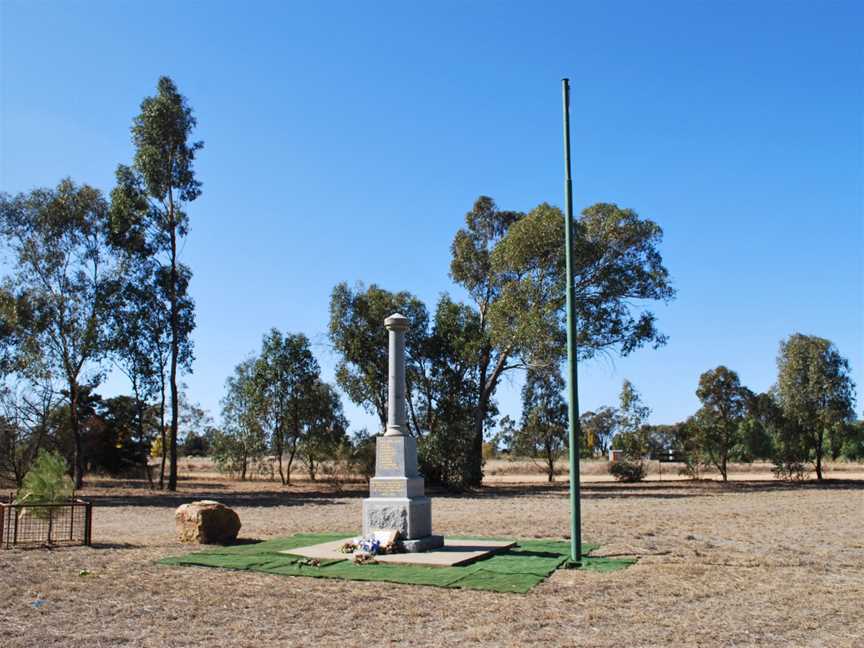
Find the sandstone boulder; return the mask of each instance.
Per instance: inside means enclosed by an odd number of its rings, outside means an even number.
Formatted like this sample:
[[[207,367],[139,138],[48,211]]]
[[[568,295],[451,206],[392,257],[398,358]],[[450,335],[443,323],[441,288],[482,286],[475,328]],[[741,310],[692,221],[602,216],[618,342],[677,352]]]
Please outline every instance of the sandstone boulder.
[[[209,500],[203,500],[181,505],[176,511],[175,516],[177,532],[180,542],[186,543],[209,544],[229,544],[235,541],[241,526],[240,518],[235,511],[218,502]]]

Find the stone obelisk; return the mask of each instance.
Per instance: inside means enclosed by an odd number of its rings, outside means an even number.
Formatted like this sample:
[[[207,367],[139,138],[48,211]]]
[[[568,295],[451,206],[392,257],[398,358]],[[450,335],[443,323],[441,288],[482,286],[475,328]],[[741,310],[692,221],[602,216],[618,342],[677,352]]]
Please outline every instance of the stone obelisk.
[[[409,435],[406,421],[405,346],[405,334],[409,327],[408,319],[397,313],[387,318],[384,323],[389,335],[388,384],[388,419],[385,434],[376,438],[376,476],[370,480],[370,497],[363,500],[363,535],[366,536],[376,531],[398,530],[405,550],[411,552],[422,551],[442,546],[444,537],[432,535],[431,512],[431,500],[424,495],[424,481],[417,471],[416,439]]]

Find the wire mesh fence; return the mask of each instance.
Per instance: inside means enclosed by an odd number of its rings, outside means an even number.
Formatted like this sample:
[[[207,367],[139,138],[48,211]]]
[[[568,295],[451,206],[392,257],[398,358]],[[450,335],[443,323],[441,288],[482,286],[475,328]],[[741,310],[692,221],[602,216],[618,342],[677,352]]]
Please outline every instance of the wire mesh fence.
[[[18,546],[59,545],[91,545],[92,503],[77,499],[73,499],[68,502],[53,504],[14,504],[11,498],[9,502],[0,504],[0,547],[7,548]]]

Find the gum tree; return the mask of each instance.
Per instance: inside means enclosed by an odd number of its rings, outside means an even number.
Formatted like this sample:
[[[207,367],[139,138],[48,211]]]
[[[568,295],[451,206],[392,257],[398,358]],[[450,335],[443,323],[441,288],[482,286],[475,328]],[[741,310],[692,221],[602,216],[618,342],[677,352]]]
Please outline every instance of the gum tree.
[[[730,456],[743,439],[741,428],[747,414],[749,404],[753,397],[751,392],[741,385],[738,375],[723,365],[701,374],[696,394],[702,404],[694,419],[700,451],[720,473],[724,482],[728,479],[727,465]]]
[[[504,373],[514,369],[551,367],[561,360],[565,347],[565,287],[564,216],[558,208],[543,203],[526,215],[498,210],[491,198],[481,197],[466,217],[466,227],[458,232],[452,247],[451,277],[469,292],[480,315],[482,343],[477,359],[479,379],[475,401],[471,485],[478,485],[482,478],[482,448],[484,425],[493,396]],[[640,218],[635,211],[604,202],[585,209],[575,223],[573,242],[578,349],[580,359],[614,351],[624,356],[645,345],[661,346],[667,339],[656,327],[656,317],[647,307],[648,301],[670,301],[675,295],[658,249],[662,236],[661,228],[650,220]]]
[[[830,434],[842,434],[849,426],[843,425],[853,419],[854,393],[854,384],[851,378],[848,360],[841,356],[834,344],[827,339],[796,333],[781,342],[778,360],[778,374],[777,394],[784,416],[794,424],[795,439],[786,439],[786,444],[800,447],[807,452],[815,467],[817,479],[823,480],[823,460]]]
[[[16,364],[25,372],[37,368],[40,373],[64,381],[67,392],[69,421],[72,435],[72,471],[75,488],[80,488],[83,482],[83,464],[79,400],[86,383],[98,383],[100,372],[99,363],[106,351],[105,310],[114,281],[115,265],[107,243],[108,221],[108,205],[98,190],[86,185],[77,186],[69,179],[60,182],[56,189],[40,189],[13,197],[3,194],[0,198],[0,229],[6,249],[11,253],[12,271],[4,290],[11,299],[4,299],[5,326],[14,328]]]
[[[170,470],[168,484],[169,490],[177,490],[177,444],[179,413],[178,370],[183,369],[191,372],[192,352],[190,336],[194,327],[194,305],[187,291],[192,271],[179,260],[180,244],[189,232],[189,220],[185,207],[200,196],[201,183],[196,179],[193,166],[196,155],[204,143],[189,140],[197,122],[187,102],[169,77],[160,77],[157,86],[157,94],[142,101],[140,114],[134,118],[131,130],[135,153],[131,166],[119,165],[116,174],[117,185],[112,194],[112,224],[116,244],[131,254],[152,259],[158,266],[152,288],[167,307],[167,334],[170,350],[168,367],[171,417],[169,439]]]

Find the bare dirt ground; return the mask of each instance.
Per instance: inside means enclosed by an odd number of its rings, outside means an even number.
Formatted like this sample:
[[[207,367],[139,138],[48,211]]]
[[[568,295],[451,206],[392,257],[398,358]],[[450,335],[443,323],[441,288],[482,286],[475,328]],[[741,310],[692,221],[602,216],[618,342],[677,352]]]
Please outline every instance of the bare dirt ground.
[[[583,538],[601,544],[600,555],[639,555],[640,562],[627,570],[607,574],[560,570],[527,595],[520,595],[291,577],[154,564],[160,557],[194,550],[175,541],[173,513],[176,506],[191,499],[214,498],[236,508],[243,522],[241,537],[262,539],[302,532],[356,530],[366,486],[358,481],[339,490],[328,484],[303,482],[286,488],[270,481],[230,482],[193,462],[176,494],[149,491],[144,483],[94,480],[83,495],[94,502],[94,547],[0,551],[0,646],[291,646],[450,645],[651,646],[864,646],[864,483],[861,466],[834,467],[827,482],[790,485],[762,478],[762,471],[736,473],[731,484],[652,479],[634,486],[612,483],[590,465],[583,470]],[[434,522],[437,533],[520,537],[567,537],[569,525],[566,483],[544,484],[537,475],[508,474],[490,463],[490,485],[471,495],[434,494]]]

